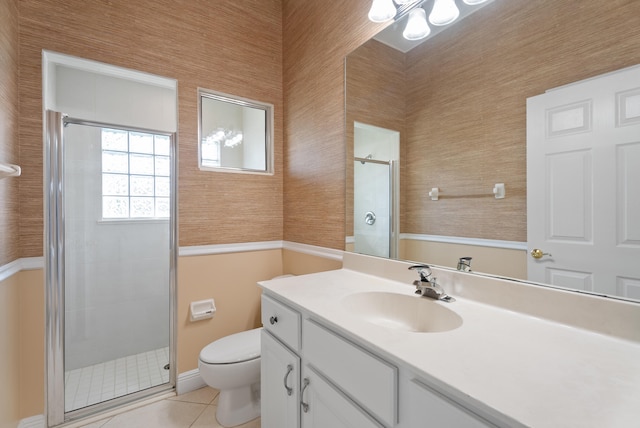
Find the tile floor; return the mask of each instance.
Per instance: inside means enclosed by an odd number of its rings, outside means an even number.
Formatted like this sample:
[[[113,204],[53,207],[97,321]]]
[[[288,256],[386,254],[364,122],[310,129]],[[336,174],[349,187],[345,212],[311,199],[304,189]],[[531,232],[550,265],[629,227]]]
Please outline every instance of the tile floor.
[[[65,372],[65,411],[71,411],[165,383],[169,382],[169,371],[163,368],[169,361],[169,349],[166,347],[85,367]]]
[[[84,428],[144,428],[148,427],[159,428],[218,428],[222,426],[216,421],[215,414],[218,395],[218,391],[208,387],[205,387],[192,392],[158,401],[103,420],[82,426]],[[260,428],[260,418],[239,426],[238,428]]]

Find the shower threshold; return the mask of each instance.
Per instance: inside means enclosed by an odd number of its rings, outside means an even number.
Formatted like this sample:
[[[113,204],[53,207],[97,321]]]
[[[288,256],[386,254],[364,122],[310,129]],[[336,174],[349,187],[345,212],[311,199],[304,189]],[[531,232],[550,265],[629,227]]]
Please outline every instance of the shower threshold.
[[[69,412],[169,382],[169,371],[165,368],[169,362],[169,348],[165,347],[85,367],[72,370],[65,372],[65,412]]]

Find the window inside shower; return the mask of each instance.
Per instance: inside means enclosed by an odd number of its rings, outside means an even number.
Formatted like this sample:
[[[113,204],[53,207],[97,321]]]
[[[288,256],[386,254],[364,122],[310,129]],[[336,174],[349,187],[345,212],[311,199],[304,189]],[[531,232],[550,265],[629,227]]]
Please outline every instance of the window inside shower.
[[[106,220],[111,219],[133,219],[168,218],[170,214],[170,141],[168,135],[156,135],[148,133],[103,128],[101,132],[102,158],[102,218]]]

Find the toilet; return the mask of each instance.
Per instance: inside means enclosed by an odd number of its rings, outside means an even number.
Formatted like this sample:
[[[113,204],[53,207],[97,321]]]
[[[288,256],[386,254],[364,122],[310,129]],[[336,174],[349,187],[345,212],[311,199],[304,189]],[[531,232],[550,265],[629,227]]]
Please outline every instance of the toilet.
[[[216,415],[218,422],[225,427],[231,427],[245,423],[260,416],[260,336],[262,328],[257,328],[224,337],[213,342],[203,348],[199,356],[198,366],[200,374],[207,385],[220,391]]]

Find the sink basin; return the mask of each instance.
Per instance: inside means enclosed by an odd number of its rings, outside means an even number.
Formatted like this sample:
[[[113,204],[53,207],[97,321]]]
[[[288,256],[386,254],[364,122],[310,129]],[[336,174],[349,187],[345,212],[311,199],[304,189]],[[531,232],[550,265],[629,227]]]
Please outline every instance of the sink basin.
[[[461,326],[463,322],[462,318],[455,312],[443,306],[443,303],[415,295],[407,295],[385,292],[363,292],[346,296],[341,303],[352,314],[368,322],[387,328],[411,332],[441,332],[453,330]]]

